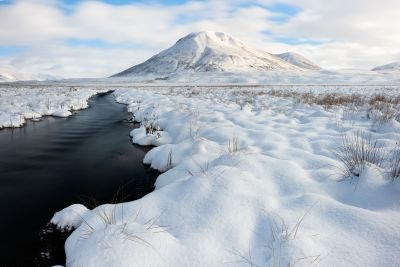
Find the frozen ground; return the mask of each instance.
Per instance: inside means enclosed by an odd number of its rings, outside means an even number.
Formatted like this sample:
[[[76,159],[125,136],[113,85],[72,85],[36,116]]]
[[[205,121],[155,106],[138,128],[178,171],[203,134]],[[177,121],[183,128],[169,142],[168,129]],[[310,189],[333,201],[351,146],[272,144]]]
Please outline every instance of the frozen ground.
[[[42,116],[47,115],[62,117],[67,117],[72,115],[72,111],[82,109],[88,107],[87,100],[96,93],[103,92],[107,89],[98,89],[63,86],[59,87],[46,85],[47,86],[38,87],[15,85],[9,84],[11,85],[0,85],[0,129],[6,127],[21,127],[28,119],[39,120]]]
[[[79,205],[71,206],[56,214],[52,221],[62,227],[78,227],[66,241],[67,266],[234,266],[399,266],[400,236],[400,179],[393,176],[393,158],[399,150],[400,126],[398,121],[399,87],[288,86],[272,87],[192,87],[153,87],[117,88],[114,94],[118,102],[124,103],[143,126],[131,132],[133,142],[142,145],[157,145],[145,157],[144,162],[163,172],[157,179],[155,191],[136,201],[114,205],[103,205],[91,210]],[[363,137],[370,136],[371,144],[377,142],[373,149],[385,159],[374,164],[365,162],[356,169],[358,176],[348,177],[343,181],[342,163],[335,157],[335,150],[343,144],[343,136],[359,135],[360,131],[364,131]]]

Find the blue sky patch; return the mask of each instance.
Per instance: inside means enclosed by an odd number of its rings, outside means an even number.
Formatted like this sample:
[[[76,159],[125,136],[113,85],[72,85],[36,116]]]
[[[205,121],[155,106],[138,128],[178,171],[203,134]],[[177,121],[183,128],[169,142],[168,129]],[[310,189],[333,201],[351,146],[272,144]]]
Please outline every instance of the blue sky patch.
[[[284,4],[282,3],[277,3],[279,4],[268,5],[267,8],[271,12],[284,14],[288,16],[293,16],[297,15],[300,11],[301,10],[297,7],[293,5]]]
[[[311,39],[300,38],[286,37],[276,37],[278,38],[274,38],[274,41],[291,45],[299,45],[303,44],[314,45],[319,45],[329,43],[326,41]]]
[[[7,5],[12,4],[13,1],[11,0],[0,0],[0,5]]]
[[[294,16],[300,13],[301,9],[299,7],[292,5],[281,3],[272,4],[270,5],[258,3],[256,2],[249,1],[245,3],[240,3],[238,6],[239,8],[244,7],[258,7],[263,8],[273,13],[277,13],[282,14],[288,16]]]
[[[20,54],[27,50],[27,48],[26,47],[12,46],[0,46],[0,56],[7,56]]]
[[[144,0],[98,0],[96,1],[114,5],[118,5],[137,4],[139,3],[144,4],[162,4],[169,5],[180,4],[188,2],[187,0],[152,0],[148,1]],[[80,0],[63,0],[61,1],[65,4],[76,4],[84,1]]]

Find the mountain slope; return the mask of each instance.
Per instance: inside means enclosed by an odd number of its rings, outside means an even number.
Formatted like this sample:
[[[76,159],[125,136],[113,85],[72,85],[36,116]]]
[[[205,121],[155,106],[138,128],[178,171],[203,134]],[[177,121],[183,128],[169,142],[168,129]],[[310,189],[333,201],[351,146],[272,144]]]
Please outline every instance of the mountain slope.
[[[182,72],[208,72],[225,71],[230,72],[254,70],[302,70],[302,69],[269,53],[248,47],[241,41],[224,33],[218,32],[199,32],[192,33],[178,40],[175,45],[163,51],[144,62],[112,76],[113,77],[143,75],[149,74],[166,75]]]
[[[287,62],[304,69],[315,70],[321,70],[321,67],[320,67],[304,57],[299,54],[292,52],[286,52],[288,53],[276,54],[274,55],[276,56]]]
[[[9,67],[0,67],[0,82],[10,82],[19,81],[38,80],[36,81],[52,80],[61,79],[61,77],[55,76],[48,74],[35,74],[19,71],[13,68]]]
[[[378,66],[372,69],[372,71],[400,71],[400,62],[394,62],[389,64]]]

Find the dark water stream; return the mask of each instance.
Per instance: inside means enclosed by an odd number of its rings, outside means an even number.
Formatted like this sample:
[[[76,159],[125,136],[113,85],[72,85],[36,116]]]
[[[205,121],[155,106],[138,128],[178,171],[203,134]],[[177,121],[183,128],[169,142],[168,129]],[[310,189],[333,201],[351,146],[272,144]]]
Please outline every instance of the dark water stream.
[[[90,108],[79,112],[68,118],[58,118],[48,117],[39,122],[31,122],[22,128],[0,130],[0,266],[51,266],[57,264],[64,264],[65,258],[63,247],[65,236],[56,230],[53,234],[43,234],[44,229],[53,230],[45,226],[55,212],[73,203],[87,203],[89,196],[101,203],[108,203],[112,200],[119,188],[123,188],[125,201],[137,199],[152,191],[158,173],[147,168],[142,163],[143,158],[148,149],[130,144],[129,131],[136,126],[128,122],[129,115],[125,106],[115,102],[112,94],[103,94],[90,98]]]

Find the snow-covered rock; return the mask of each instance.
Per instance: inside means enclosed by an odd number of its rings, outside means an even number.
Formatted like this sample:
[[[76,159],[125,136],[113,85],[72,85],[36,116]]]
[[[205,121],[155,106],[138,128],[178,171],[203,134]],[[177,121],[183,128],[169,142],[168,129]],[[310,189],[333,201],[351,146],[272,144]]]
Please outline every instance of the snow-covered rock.
[[[144,62],[114,75],[111,77],[119,77],[151,74],[162,75],[168,75],[180,72],[216,72],[221,71],[230,72],[256,70],[260,71],[271,70],[287,70],[298,71],[302,69],[270,53],[249,47],[239,40],[222,32],[199,32],[192,33],[178,40],[175,45],[163,51]]]
[[[372,69],[372,71],[400,71],[400,62],[394,62],[389,64],[378,66]]]
[[[285,52],[287,53],[277,54],[276,55],[276,56],[287,62],[292,64],[301,68],[312,70],[319,70],[322,68],[317,65],[301,55],[297,53],[293,52]]]

